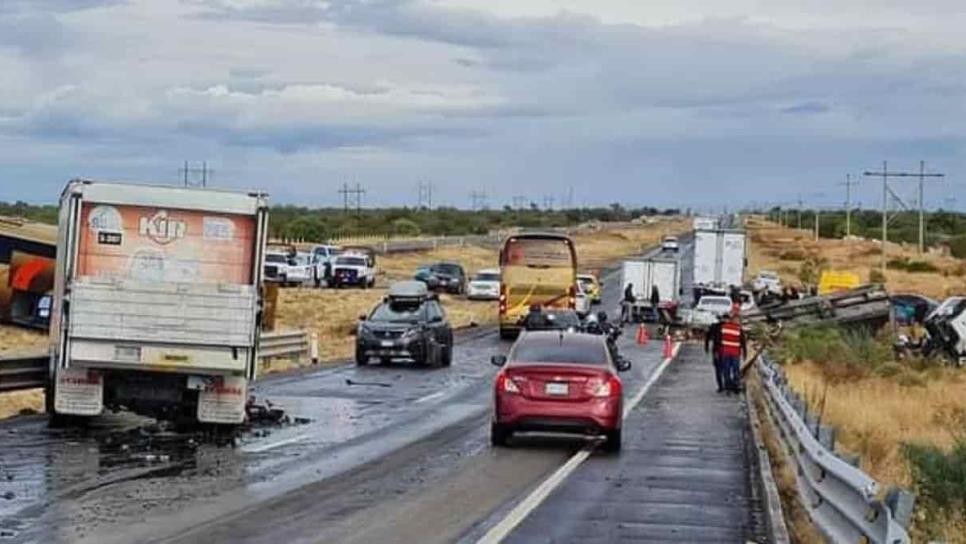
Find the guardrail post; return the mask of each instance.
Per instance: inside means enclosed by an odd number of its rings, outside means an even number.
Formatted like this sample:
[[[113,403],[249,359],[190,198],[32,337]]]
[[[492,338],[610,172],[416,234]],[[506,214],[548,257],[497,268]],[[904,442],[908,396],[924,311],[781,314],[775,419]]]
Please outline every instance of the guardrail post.
[[[836,427],[831,426],[822,425],[818,427],[818,432],[816,437],[824,447],[830,450],[834,450],[836,438]]]
[[[914,495],[900,488],[893,487],[888,490],[884,500],[885,504],[889,507],[896,521],[900,523],[903,527],[908,528],[911,521],[915,500]]]
[[[312,331],[310,338],[309,349],[310,359],[313,364],[317,364],[319,361],[319,337],[317,331]]]

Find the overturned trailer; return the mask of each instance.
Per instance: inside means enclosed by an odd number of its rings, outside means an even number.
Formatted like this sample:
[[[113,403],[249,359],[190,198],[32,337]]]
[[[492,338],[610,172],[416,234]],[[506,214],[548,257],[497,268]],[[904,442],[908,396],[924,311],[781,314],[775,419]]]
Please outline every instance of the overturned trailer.
[[[891,306],[889,294],[881,285],[871,284],[848,290],[820,296],[814,296],[773,305],[759,307],[742,314],[742,320],[745,324],[764,323],[781,323],[787,325],[801,325],[817,323],[829,323],[847,326],[863,327],[871,329],[878,328],[889,322],[891,314]]]

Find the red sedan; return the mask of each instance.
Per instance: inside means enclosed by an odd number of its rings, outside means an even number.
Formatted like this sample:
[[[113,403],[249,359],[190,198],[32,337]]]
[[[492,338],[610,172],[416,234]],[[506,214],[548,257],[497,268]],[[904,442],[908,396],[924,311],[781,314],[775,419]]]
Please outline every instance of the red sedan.
[[[493,364],[502,367],[495,380],[495,402],[490,441],[495,446],[504,446],[514,432],[545,432],[605,436],[604,450],[615,451],[620,450],[622,417],[622,383],[616,372],[630,369],[630,363],[624,359],[613,361],[603,336],[559,331],[525,332],[515,344],[508,355],[493,357]]]

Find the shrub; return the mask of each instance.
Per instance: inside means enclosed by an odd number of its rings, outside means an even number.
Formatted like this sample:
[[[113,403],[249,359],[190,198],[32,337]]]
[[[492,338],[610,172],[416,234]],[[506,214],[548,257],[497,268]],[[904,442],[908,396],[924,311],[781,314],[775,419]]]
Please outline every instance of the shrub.
[[[779,259],[789,261],[803,261],[808,257],[804,250],[800,249],[789,249],[782,251],[779,255]]]
[[[867,376],[870,372],[874,372],[893,360],[892,345],[888,338],[881,336],[874,336],[867,331],[859,330],[845,330],[829,325],[814,325],[786,331],[774,352],[780,360],[788,362],[812,361],[822,367],[823,372],[830,381],[837,382],[849,381]]]
[[[419,236],[421,233],[421,229],[414,221],[404,218],[400,218],[392,221],[392,229],[394,234],[400,236]]]
[[[869,279],[869,283],[875,283],[882,284],[886,283],[886,278],[880,268],[876,267],[871,269],[870,268]]]
[[[917,444],[907,444],[903,446],[903,453],[911,467],[917,493],[917,499],[926,507],[920,509],[925,515],[926,527],[932,538],[938,536],[946,519],[963,516],[966,511],[966,435],[958,437],[950,451],[946,452],[936,446]]]
[[[949,242],[950,251],[952,256],[962,259],[966,259],[966,235],[959,235],[951,238]]]
[[[938,272],[939,268],[929,262],[912,260],[905,257],[892,259],[887,262],[887,268],[891,269],[902,270],[914,273],[925,273]]]

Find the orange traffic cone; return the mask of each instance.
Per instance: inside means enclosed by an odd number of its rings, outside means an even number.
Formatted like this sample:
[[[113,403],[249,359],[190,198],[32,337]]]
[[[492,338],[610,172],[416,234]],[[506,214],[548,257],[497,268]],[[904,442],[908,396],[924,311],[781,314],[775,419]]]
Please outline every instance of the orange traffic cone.
[[[649,336],[648,331],[644,324],[640,324],[638,328],[636,339],[638,345],[646,345],[649,341]]]
[[[663,357],[666,359],[670,359],[673,355],[673,346],[670,334],[665,335],[663,350]]]

